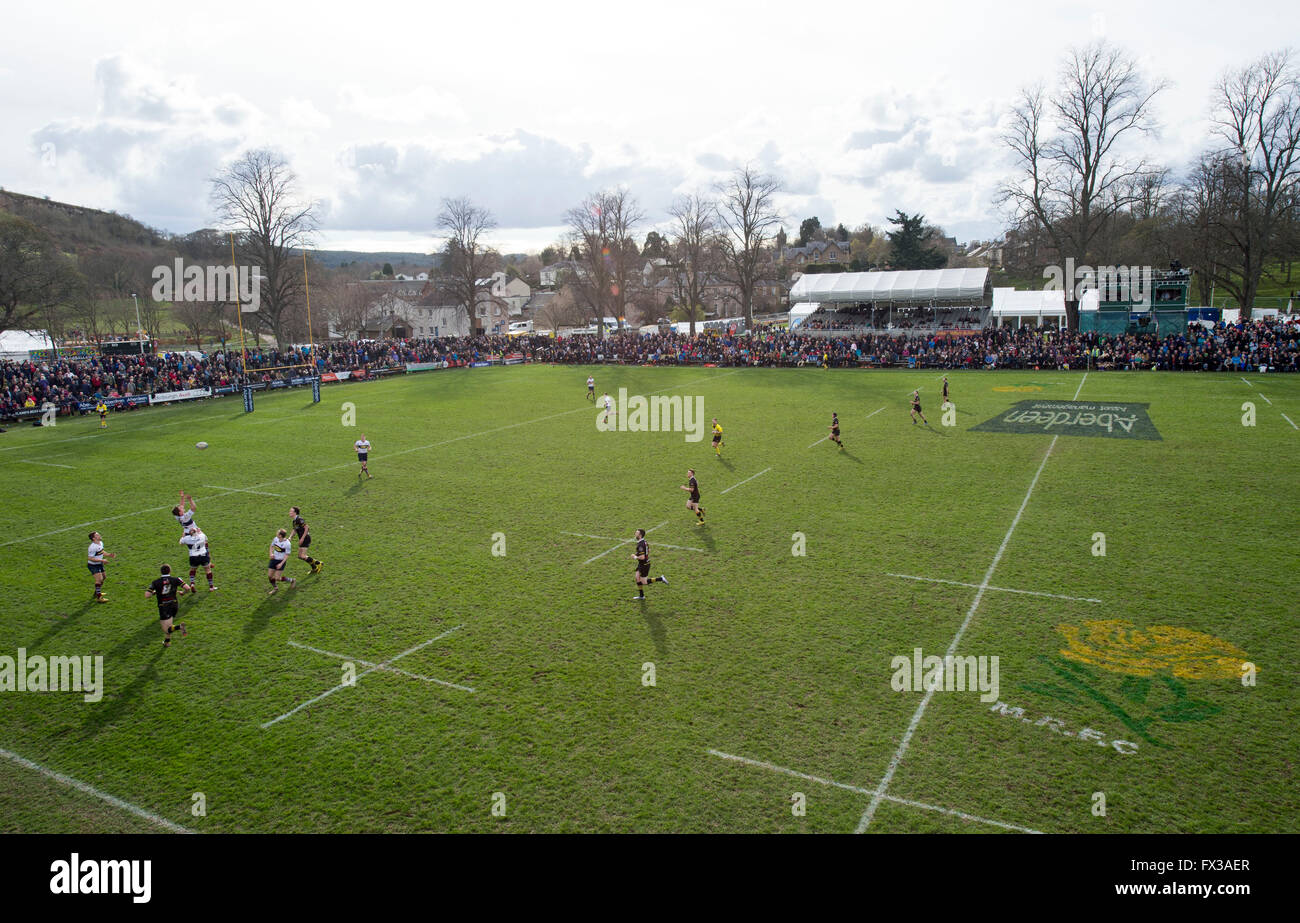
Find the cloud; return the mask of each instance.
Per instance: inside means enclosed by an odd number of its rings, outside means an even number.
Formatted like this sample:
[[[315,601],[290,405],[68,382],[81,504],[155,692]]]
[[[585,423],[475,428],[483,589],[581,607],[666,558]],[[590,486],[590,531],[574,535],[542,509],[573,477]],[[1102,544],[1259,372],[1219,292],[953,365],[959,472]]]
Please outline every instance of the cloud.
[[[479,138],[474,150],[437,148],[424,144],[381,141],[353,146],[344,159],[347,177],[344,190],[331,206],[329,221],[335,227],[399,230],[427,233],[432,229],[443,197],[466,195],[493,213],[500,227],[537,228],[557,225],[567,211],[592,192],[609,187],[625,185],[638,200],[652,223],[671,200],[682,175],[677,168],[640,159],[636,151],[619,149],[599,156],[586,144],[573,145],[517,129],[507,134]]]
[[[208,181],[225,159],[240,148],[244,138],[254,133],[263,121],[256,109],[239,98],[227,94],[205,97],[184,79],[165,80],[116,56],[98,60],[94,70],[96,110],[92,117],[55,120],[34,131],[30,141],[40,151],[51,145],[65,184],[76,187],[78,178],[107,183],[117,209],[172,230],[190,230],[206,222]]]

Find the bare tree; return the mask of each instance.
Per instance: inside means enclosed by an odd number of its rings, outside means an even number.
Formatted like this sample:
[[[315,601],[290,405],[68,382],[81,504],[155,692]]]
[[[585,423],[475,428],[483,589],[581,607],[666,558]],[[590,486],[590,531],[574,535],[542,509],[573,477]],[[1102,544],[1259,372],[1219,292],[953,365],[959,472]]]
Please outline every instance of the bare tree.
[[[1289,50],[1265,55],[1253,63],[1225,75],[1216,86],[1213,119],[1220,146],[1201,162],[1212,175],[1217,196],[1206,198],[1205,246],[1223,256],[1223,261],[1203,268],[1219,285],[1237,298],[1244,317],[1249,318],[1260,283],[1270,264],[1283,256],[1297,220],[1297,192],[1300,185],[1300,73]],[[1193,175],[1193,189],[1209,177]]]
[[[184,300],[173,304],[173,316],[185,329],[194,343],[196,350],[202,350],[202,339],[207,330],[212,319],[214,303],[210,302],[192,301]]]
[[[1012,125],[1004,139],[1018,160],[1019,175],[1000,186],[998,202],[1012,207],[1017,222],[1032,222],[1046,232],[1058,257],[1087,263],[1098,240],[1117,213],[1140,202],[1152,174],[1161,171],[1143,159],[1131,160],[1121,154],[1122,144],[1130,136],[1152,130],[1152,100],[1166,85],[1162,82],[1150,82],[1140,73],[1135,58],[1102,40],[1071,52],[1051,96],[1041,87],[1026,89],[1013,112]],[[1074,288],[1066,296],[1067,323],[1072,330],[1078,327],[1078,302]]]
[[[703,292],[709,281],[709,276],[720,268],[717,208],[715,201],[696,194],[688,194],[677,199],[668,210],[672,220],[669,232],[671,258],[670,264],[676,276],[678,297],[689,325],[689,333],[693,338],[697,319],[703,320]]]
[[[79,276],[73,263],[62,254],[53,238],[43,230],[25,219],[0,211],[0,332],[18,327],[37,317],[45,320],[47,328],[61,326],[63,310],[72,300],[79,288]]]
[[[222,225],[236,234],[240,261],[260,270],[262,280],[259,310],[252,316],[272,333],[278,345],[284,345],[282,325],[286,310],[301,299],[304,281],[298,251],[309,244],[317,225],[315,203],[300,199],[295,175],[285,159],[271,150],[254,150],[246,153],[211,180],[213,204]]]
[[[632,232],[644,219],[644,213],[626,188],[590,194],[581,204],[565,213],[573,255],[579,265],[578,277],[567,282],[578,301],[587,307],[594,319],[599,335],[604,337],[604,318],[613,317],[620,328],[627,304],[640,278],[636,268],[638,254]]]
[[[480,296],[491,288],[485,280],[500,267],[501,257],[486,241],[487,235],[498,225],[489,211],[476,205],[467,197],[445,198],[436,223],[444,233],[443,260],[437,274],[440,289],[450,297],[452,303],[464,306],[472,321]]]
[[[723,260],[722,276],[734,290],[733,299],[737,301],[744,315],[747,328],[753,327],[753,307],[756,289],[768,279],[769,264],[765,259],[764,250],[780,225],[781,217],[775,205],[775,197],[782,189],[778,180],[758,173],[748,164],[718,185],[719,203],[716,212],[720,232],[719,245]]]

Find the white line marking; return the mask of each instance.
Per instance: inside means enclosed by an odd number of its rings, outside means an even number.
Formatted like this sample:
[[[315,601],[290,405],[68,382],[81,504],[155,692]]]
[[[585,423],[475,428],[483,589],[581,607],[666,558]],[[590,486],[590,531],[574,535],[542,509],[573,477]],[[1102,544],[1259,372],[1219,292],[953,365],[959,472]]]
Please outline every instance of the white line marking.
[[[18,459],[16,463],[21,463],[39,465],[66,469],[75,470],[75,466],[45,462],[27,459]]]
[[[635,541],[635,539],[622,539],[619,543],[603,552],[583,562],[583,566],[601,558],[613,551],[623,546]],[[647,535],[666,524],[669,521],[665,521],[645,531]]]
[[[1247,384],[1248,386],[1253,387],[1253,384],[1243,377],[1241,377],[1241,380]]]
[[[867,789],[800,772],[773,764],[727,753],[713,749],[708,749],[709,754],[723,759],[775,772],[824,785],[838,788],[864,795],[873,795],[872,791]],[[966,820],[1031,834],[1041,834],[1038,830],[986,818],[952,809],[888,795],[884,795],[883,799],[901,805],[928,810],[953,816]]]
[[[203,485],[205,488],[230,492],[241,492],[274,497],[283,497],[284,495],[275,493],[271,493],[247,489],[222,487],[215,485]]]
[[[27,449],[36,449],[43,448],[44,446],[73,441],[80,441],[88,439],[100,438],[107,434],[101,433],[96,433],[87,436],[71,437],[64,439],[51,440],[43,442],[33,442],[28,444],[11,446],[0,448],[0,452],[4,452]]]
[[[991,591],[1005,592],[1074,601],[1083,601],[1093,603],[1102,603],[1102,599],[1077,597],[1043,592],[992,586],[988,586],[984,588]],[[903,579],[953,585],[971,588],[981,588],[979,584],[942,579],[892,573],[886,573],[887,576]]]
[[[560,534],[597,539],[613,541],[621,541],[614,537],[573,532],[561,531]],[[696,548],[688,546],[678,546],[664,543],[656,542],[654,548],[664,548],[678,550],[686,550],[704,553],[705,549]]]
[[[473,438],[577,413],[590,412],[589,406],[461,436],[435,443],[403,450],[382,456],[375,456],[372,460],[382,461],[403,455],[438,447]],[[0,543],[1,547],[24,543],[97,524],[164,510],[171,510],[171,505],[109,516],[36,535]],[[252,490],[344,468],[352,468],[357,464],[355,460],[304,472],[256,484],[245,490]],[[685,387],[698,381],[711,381],[737,373],[742,370],[736,370],[687,382],[650,392],[652,394]]]
[[[1271,406],[1272,404],[1271,400],[1269,400],[1266,396],[1261,393],[1259,393],[1260,398],[1264,400]]]
[[[451,629],[436,637],[432,638],[401,653],[380,664],[368,668],[358,673],[351,684],[340,684],[325,692],[299,705],[287,712],[259,726],[265,729],[287,718],[344,688],[354,685],[364,676],[383,668],[404,657],[416,652],[449,635],[464,626],[462,625]]]
[[[412,673],[401,669],[372,662],[364,659],[336,653],[317,648],[290,640],[286,642],[291,646],[334,658],[359,663],[365,666],[372,666],[387,672],[472,693],[477,692],[473,688],[439,679]]]
[[[864,422],[870,419],[885,409],[887,407],[881,407],[869,414],[864,418]],[[830,438],[829,435],[823,437],[808,447],[810,449]]]
[[[1033,478],[1017,512],[984,576],[965,618],[951,642],[946,652],[948,656],[954,655],[956,648],[972,620],[1004,552],[1025,510],[1043,470],[1059,437],[1053,437]],[[855,831],[860,834],[867,829],[902,759],[934,693],[934,688],[929,688],[926,692],[913,715],[904,735]],[[1088,375],[1086,371],[1073,399],[1077,400]]]
[[[128,812],[174,833],[192,833],[197,832],[123,800],[99,790],[90,785],[55,771],[0,747],[0,756],[24,768],[35,771],[50,779],[99,799],[115,807]]]
[[[748,478],[721,491],[720,494],[725,494],[734,489],[762,475],[771,470],[770,465],[769,467]]]
[[[1282,413],[1283,418],[1295,429],[1300,429],[1300,427],[1297,427],[1296,423],[1289,418],[1285,413]]]

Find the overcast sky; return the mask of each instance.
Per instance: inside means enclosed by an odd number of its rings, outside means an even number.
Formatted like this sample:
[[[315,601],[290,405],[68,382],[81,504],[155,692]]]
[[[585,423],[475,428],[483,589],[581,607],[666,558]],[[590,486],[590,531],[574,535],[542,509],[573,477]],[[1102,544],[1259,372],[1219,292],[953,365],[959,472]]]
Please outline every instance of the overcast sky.
[[[1300,38],[1300,5],[1293,2],[910,3],[612,2],[290,4],[229,2],[198,11],[178,3],[7,3],[0,38],[0,187],[123,213],[178,233],[213,225],[207,181],[224,163],[250,147],[276,147],[291,161],[305,194],[321,202],[323,248],[433,250],[440,198],[465,194],[493,211],[500,226],[495,242],[505,251],[536,250],[559,237],[565,210],[599,187],[626,185],[655,222],[676,194],[705,188],[736,165],[748,161],[781,178],[787,228],[814,213],[826,225],[882,224],[895,208],[923,213],[963,241],[994,236],[1004,227],[992,193],[1011,168],[999,136],[1019,88],[1055,75],[1068,48],[1104,36],[1134,51],[1150,76],[1170,82],[1157,105],[1160,133],[1145,142],[1158,159],[1178,170],[1206,143],[1211,88],[1219,74]]]

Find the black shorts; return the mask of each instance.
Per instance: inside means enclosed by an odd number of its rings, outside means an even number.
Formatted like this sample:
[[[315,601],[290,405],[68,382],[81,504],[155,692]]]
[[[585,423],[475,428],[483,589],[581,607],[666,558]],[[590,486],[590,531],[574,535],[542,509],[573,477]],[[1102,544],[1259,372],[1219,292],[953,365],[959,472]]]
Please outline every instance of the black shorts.
[[[210,564],[210,555],[204,555],[199,557],[189,557],[189,563],[191,568],[205,567]]]
[[[916,403],[912,405],[912,411],[920,413],[922,409],[920,403]]]
[[[648,578],[650,567],[648,562],[638,562],[636,569],[637,576],[644,578]]]
[[[311,543],[311,537],[309,533],[308,535],[300,539],[298,545],[299,549],[304,549],[309,547]]]
[[[697,493],[692,493],[689,502],[693,503],[698,504],[700,500],[700,495]]]
[[[721,436],[716,434],[713,438],[712,442],[715,444],[721,442]]]
[[[268,569],[274,571],[282,571],[285,567],[287,559],[281,560],[270,559],[268,563]]]
[[[173,600],[159,603],[159,620],[173,619],[178,613],[179,609],[177,600]]]
[[[368,453],[362,452],[358,454],[358,461],[362,463],[366,462],[368,458]]]
[[[831,434],[833,439],[838,439],[840,436],[840,430],[837,428],[833,429]]]
[[[105,565],[102,563],[92,563],[88,562],[88,569],[91,574],[101,574],[105,572]]]

